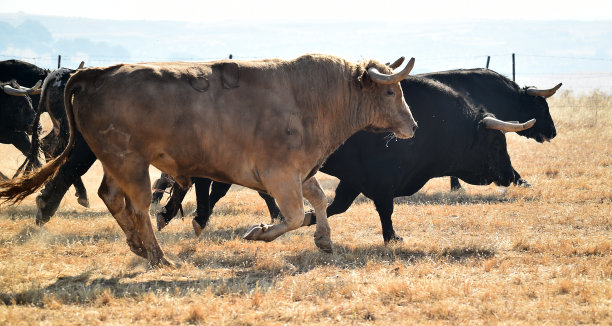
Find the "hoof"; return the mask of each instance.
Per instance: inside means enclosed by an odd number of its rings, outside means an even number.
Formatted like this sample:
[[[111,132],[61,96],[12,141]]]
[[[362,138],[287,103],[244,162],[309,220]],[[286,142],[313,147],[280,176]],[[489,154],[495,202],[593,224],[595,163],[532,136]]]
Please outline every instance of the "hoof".
[[[199,237],[201,234],[203,230],[203,229],[195,219],[193,219],[192,222],[192,224],[196,237]]]
[[[164,218],[161,213],[157,213],[156,218],[158,231],[161,231],[168,223]]]
[[[164,267],[177,268],[177,265],[163,256],[161,258],[154,261],[149,261],[150,266],[156,268],[160,267]]]
[[[42,211],[45,206],[45,204],[43,200],[39,195],[36,199],[36,203],[38,210],[37,209],[36,220],[36,225],[38,226],[42,226],[47,223],[50,219],[50,217],[48,217],[44,216],[43,211]]]
[[[77,200],[78,203],[82,206],[88,208],[90,207],[90,205],[87,197],[79,197]]]
[[[317,235],[315,231],[314,239],[316,246],[321,250],[326,253],[331,253],[333,252],[333,248],[331,239],[329,235],[329,234],[325,236],[321,235]]]
[[[403,242],[403,238],[395,234],[393,234],[393,235],[389,237],[384,240],[385,244],[390,244]]]
[[[152,202],[150,206],[150,210],[149,211],[151,215],[155,215],[155,214],[159,213],[160,209],[161,206],[159,202]]]
[[[531,188],[532,186],[529,182],[521,178],[522,179],[517,180],[515,184],[520,187],[527,188]]]
[[[42,226],[48,222],[50,220],[47,218],[45,219],[41,210],[39,209],[36,216],[36,221],[35,221],[37,226]]]
[[[248,240],[259,240],[259,238],[268,228],[269,227],[263,224],[259,224],[261,225],[255,225],[250,228],[243,236],[243,239]]]

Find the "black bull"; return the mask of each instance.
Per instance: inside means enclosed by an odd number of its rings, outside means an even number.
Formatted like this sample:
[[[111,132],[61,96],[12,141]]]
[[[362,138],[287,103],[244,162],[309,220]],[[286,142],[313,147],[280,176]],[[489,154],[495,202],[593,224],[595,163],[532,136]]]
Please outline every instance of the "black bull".
[[[409,140],[392,140],[383,135],[364,132],[359,132],[350,138],[326,160],[321,170],[340,179],[334,200],[327,210],[329,216],[344,212],[360,193],[373,200],[380,217],[385,241],[402,239],[396,235],[392,225],[393,197],[413,195],[431,178],[450,175],[456,175],[473,184],[487,184],[494,182],[505,187],[515,179],[506,147],[505,137],[502,132],[485,128],[484,118],[490,114],[473,106],[460,95],[441,83],[421,77],[410,77],[400,82],[405,98],[420,126],[414,138]],[[198,209],[195,219],[200,228],[194,226],[196,233],[207,224],[212,205],[230,189],[228,184],[214,183],[212,198],[209,207],[208,190],[211,180],[194,178],[198,199]],[[186,190],[176,189],[167,209],[158,216],[158,227],[163,227],[174,215]],[[312,214],[310,224],[316,220]],[[275,217],[275,210],[270,214]]]
[[[12,144],[25,155],[29,154],[30,146],[30,141],[27,135],[32,133],[32,126],[35,114],[33,107],[38,106],[40,95],[31,95],[32,104],[30,106],[24,97],[9,95],[0,90],[0,143]],[[31,87],[45,78],[49,71],[38,67],[29,63],[17,60],[0,61],[0,82],[5,83],[10,81],[14,81],[21,86]]]

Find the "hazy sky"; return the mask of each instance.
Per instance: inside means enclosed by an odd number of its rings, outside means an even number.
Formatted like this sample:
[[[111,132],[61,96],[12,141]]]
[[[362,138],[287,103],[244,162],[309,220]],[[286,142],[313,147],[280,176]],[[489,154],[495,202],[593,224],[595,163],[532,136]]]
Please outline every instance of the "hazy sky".
[[[389,19],[394,21],[500,19],[557,20],[612,20],[612,0],[586,0],[576,1],[522,0],[509,1],[483,0],[426,1],[390,0],[353,0],[345,1],[323,0],[296,1],[250,0],[171,0],[167,1],[129,0],[86,1],[82,0],[0,0],[0,12],[7,13],[21,12],[33,14],[125,20],[173,20],[199,22],[216,21],[237,21],[312,20],[378,20]]]

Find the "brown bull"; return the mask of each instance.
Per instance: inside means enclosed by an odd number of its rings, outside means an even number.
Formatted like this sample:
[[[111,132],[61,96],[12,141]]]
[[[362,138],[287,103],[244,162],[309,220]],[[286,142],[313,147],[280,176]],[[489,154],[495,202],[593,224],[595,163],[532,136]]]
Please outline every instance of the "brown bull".
[[[286,220],[274,225],[255,225],[246,232],[244,239],[270,241],[286,232],[300,227],[304,221],[303,196],[314,206],[317,219],[315,242],[320,249],[329,252],[332,248],[326,213],[327,202],[323,191],[313,176],[327,157],[350,136],[359,130],[392,131],[400,138],[412,138],[416,124],[403,97],[399,81],[407,76],[414,62],[414,58],[402,71],[394,73],[386,65],[373,61],[355,64],[333,56],[306,55],[293,60],[223,61],[204,63],[162,63],[124,64],[103,68],[90,68],[76,72],[69,80],[65,92],[66,109],[71,132],[68,146],[58,158],[44,166],[35,174],[0,187],[0,196],[16,202],[31,193],[57,170],[74,144],[75,124],[104,167],[104,177],[98,193],[125,233],[131,250],[154,265],[171,263],[165,258],[153,232],[148,211],[151,200],[151,188],[148,170],[150,164],[171,175],[183,186],[188,186],[190,176],[208,177],[218,181],[238,184],[271,194],[276,200]]]

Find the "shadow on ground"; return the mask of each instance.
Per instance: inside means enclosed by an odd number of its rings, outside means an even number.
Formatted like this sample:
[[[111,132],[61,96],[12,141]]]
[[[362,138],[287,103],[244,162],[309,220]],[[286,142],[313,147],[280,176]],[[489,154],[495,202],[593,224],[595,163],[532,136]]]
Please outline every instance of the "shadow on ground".
[[[232,255],[225,254],[220,257],[218,252],[206,252],[201,255],[187,249],[178,254],[181,264],[190,264],[199,269],[231,268],[235,271],[231,277],[183,279],[175,280],[151,280],[134,282],[133,279],[145,272],[123,272],[119,276],[92,278],[93,270],[88,270],[78,275],[61,277],[55,280],[52,284],[45,286],[34,286],[24,291],[13,293],[0,291],[0,300],[6,305],[32,305],[44,307],[47,298],[52,298],[66,304],[93,304],[101,300],[102,296],[109,295],[116,298],[132,297],[140,298],[149,293],[171,293],[175,296],[185,296],[195,293],[211,292],[216,295],[239,294],[247,294],[257,289],[264,291],[274,289],[276,282],[286,277],[307,272],[320,267],[333,266],[344,269],[359,269],[371,262],[392,264],[398,262],[413,264],[423,260],[443,261],[448,264],[458,264],[471,259],[486,259],[495,255],[494,250],[466,247],[450,248],[428,252],[403,248],[396,246],[364,246],[352,248],[336,245],[334,254],[325,254],[317,250],[305,250],[298,253],[281,254],[281,263],[272,266],[262,267],[257,264],[258,252],[254,251]],[[168,278],[168,270],[160,270],[159,277]]]

